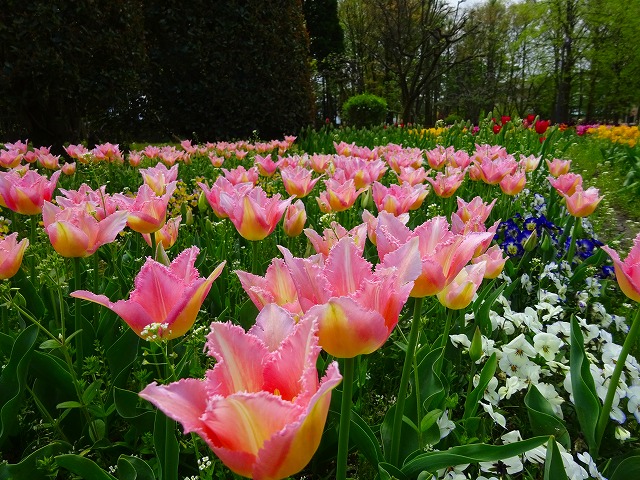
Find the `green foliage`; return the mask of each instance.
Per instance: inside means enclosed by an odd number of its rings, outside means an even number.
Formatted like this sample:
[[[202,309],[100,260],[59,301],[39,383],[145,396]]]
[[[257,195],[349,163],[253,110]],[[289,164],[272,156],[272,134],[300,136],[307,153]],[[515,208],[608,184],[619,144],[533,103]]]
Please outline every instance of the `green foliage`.
[[[366,93],[351,97],[342,105],[342,113],[346,122],[358,128],[380,125],[385,120],[387,113],[387,104],[384,99],[375,95]]]

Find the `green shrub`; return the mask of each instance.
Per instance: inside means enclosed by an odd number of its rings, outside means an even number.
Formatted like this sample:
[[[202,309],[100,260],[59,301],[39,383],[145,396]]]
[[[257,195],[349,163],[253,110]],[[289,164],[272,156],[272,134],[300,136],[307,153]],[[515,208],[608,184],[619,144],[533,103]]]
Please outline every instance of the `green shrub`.
[[[382,98],[372,94],[365,93],[349,98],[343,105],[342,112],[344,119],[348,124],[359,128],[372,126],[381,124],[385,120],[387,113],[387,102]]]

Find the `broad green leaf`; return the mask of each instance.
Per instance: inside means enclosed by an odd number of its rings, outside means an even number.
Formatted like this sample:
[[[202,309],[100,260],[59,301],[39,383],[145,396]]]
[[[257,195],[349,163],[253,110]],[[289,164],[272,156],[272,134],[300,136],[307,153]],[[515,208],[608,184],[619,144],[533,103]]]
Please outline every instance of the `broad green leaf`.
[[[626,458],[619,463],[609,478],[609,480],[627,480],[640,478],[640,456],[637,455]]]
[[[378,466],[378,470],[381,480],[408,480],[407,476],[399,469],[391,464],[385,462],[381,462]]]
[[[143,460],[139,458],[125,455],[121,455],[118,459],[117,468],[119,480],[155,480],[155,476],[151,467]]]
[[[551,435],[555,436],[565,449],[570,450],[571,446],[570,438],[564,422],[556,416],[551,405],[545,397],[541,394],[536,386],[532,385],[529,389],[524,399],[524,403],[527,408],[529,420],[533,433],[537,435]]]
[[[560,452],[553,436],[551,436],[548,441],[546,455],[544,471],[544,480],[567,480],[566,472]]]
[[[117,480],[116,478],[101,468],[93,461],[80,455],[74,454],[64,454],[55,457],[56,462],[59,466],[68,470],[84,479],[99,480]]]
[[[502,283],[499,287],[494,290],[487,288],[483,289],[482,296],[478,297],[472,306],[474,313],[474,317],[483,334],[488,335],[491,331],[491,323],[489,313],[493,305],[497,299],[502,293],[506,287],[506,283]]]
[[[179,451],[179,445],[176,436],[176,422],[168,417],[159,410],[157,410],[154,424],[153,441],[160,469],[160,480],[178,480]]]
[[[8,437],[14,433],[18,423],[19,413],[23,406],[22,397],[27,385],[27,376],[38,334],[38,328],[34,325],[30,325],[17,336],[11,349],[8,362],[0,372],[0,447],[7,441]]]
[[[470,392],[465,401],[465,408],[463,416],[463,420],[466,420],[471,417],[475,416],[481,399],[482,399],[485,391],[489,382],[495,373],[497,365],[497,359],[495,351],[489,358],[483,367],[479,377],[479,384]]]
[[[601,265],[607,257],[607,254],[602,249],[598,249],[595,253],[586,259],[576,267],[569,281],[570,285],[575,285],[584,281],[587,276],[589,272],[589,267]]]
[[[407,477],[412,478],[424,471],[435,473],[437,470],[448,467],[468,463],[489,462],[508,458],[522,454],[547,442],[549,437],[544,436],[542,437],[537,437],[505,445],[498,445],[476,444],[453,447],[445,451],[437,451],[420,454],[404,464],[401,470]]]
[[[38,348],[42,350],[47,350],[60,348],[63,345],[57,340],[53,339],[49,339],[41,343]]]
[[[20,269],[11,279],[12,286],[18,287],[20,292],[30,300],[23,307],[31,313],[36,318],[40,319],[45,318],[47,314],[47,310],[42,300],[42,297],[39,291],[35,287],[23,269]]]
[[[139,350],[139,343],[141,339],[132,330],[127,329],[123,335],[116,340],[112,346],[105,352],[113,380],[114,386],[122,387],[127,382],[131,366],[137,358]]]
[[[45,458],[50,458],[65,452],[71,451],[72,447],[70,444],[64,442],[56,441],[45,446],[25,457],[18,464],[0,464],[0,480],[15,480],[19,479],[38,480],[49,480],[50,478],[43,469],[38,468],[38,460]]]
[[[600,402],[597,396],[594,381],[590,371],[589,362],[585,354],[584,347],[584,339],[578,322],[574,316],[571,321],[570,373],[576,414],[583,434],[590,449],[595,448],[596,444],[595,432],[596,426],[601,408]]]
[[[75,408],[81,408],[82,404],[77,401],[67,401],[57,404],[56,408],[60,409]]]

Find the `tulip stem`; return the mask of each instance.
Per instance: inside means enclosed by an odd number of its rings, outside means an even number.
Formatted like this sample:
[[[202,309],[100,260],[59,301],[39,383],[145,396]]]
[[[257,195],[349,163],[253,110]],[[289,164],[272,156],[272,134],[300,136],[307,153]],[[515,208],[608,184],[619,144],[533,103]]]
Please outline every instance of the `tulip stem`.
[[[151,232],[150,235],[150,239],[152,255],[151,255],[154,260],[158,260],[156,258],[156,239],[155,232]]]
[[[600,413],[596,427],[595,436],[596,445],[592,456],[596,459],[601,444],[604,433],[609,421],[609,416],[611,411],[615,393],[619,383],[620,376],[625,365],[626,359],[636,340],[640,331],[640,308],[638,308],[630,330],[626,336],[622,349],[616,361],[614,370],[612,375],[611,375],[603,407]]]
[[[251,271],[254,275],[258,275],[259,264],[258,241],[251,241],[252,249],[252,267]]]
[[[350,423],[352,404],[352,398],[355,364],[354,358],[344,358],[343,387],[341,405],[341,409],[337,457],[336,480],[346,480],[346,475],[347,461],[349,446],[349,437]]]
[[[398,465],[402,425],[404,413],[404,408],[409,380],[419,334],[423,302],[424,298],[416,298],[414,304],[414,311],[407,347],[406,355],[402,371],[400,385],[397,398],[393,420],[392,435],[390,454],[390,463],[395,466]]]
[[[574,254],[575,256],[576,244],[577,236],[580,234],[582,219],[581,217],[576,217],[575,222],[572,229],[571,239],[569,249],[567,252],[566,260],[571,264],[573,260]]]
[[[75,339],[77,369],[82,372],[83,359],[84,355],[83,348],[83,335],[81,331],[83,327],[82,322],[81,299],[77,297],[75,299],[75,309],[74,313],[75,317],[75,330],[76,334]],[[82,269],[80,257],[73,257],[74,277],[74,290],[80,290],[82,285],[81,280],[81,273]]]
[[[31,255],[30,270],[30,276],[29,278],[32,284],[36,285],[35,276],[36,264],[38,261],[37,257],[33,250],[36,244],[37,235],[36,226],[36,221],[35,216],[31,215],[29,219],[30,221],[30,232],[29,245],[31,245],[31,249],[32,253]]]

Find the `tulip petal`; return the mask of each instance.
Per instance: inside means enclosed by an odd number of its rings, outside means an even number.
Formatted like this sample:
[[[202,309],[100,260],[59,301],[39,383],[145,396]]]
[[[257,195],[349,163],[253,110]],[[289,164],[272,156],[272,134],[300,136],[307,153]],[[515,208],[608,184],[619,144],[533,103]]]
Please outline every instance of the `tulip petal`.
[[[356,292],[360,287],[363,280],[371,276],[371,264],[361,256],[357,247],[352,239],[348,237],[344,237],[330,250],[324,270],[325,277],[332,288],[332,292],[334,296],[345,296]]]
[[[319,325],[318,334],[320,346],[328,353],[339,358],[352,358],[358,355],[373,352],[385,342],[389,334],[384,317],[378,312],[365,309],[351,298],[345,297],[332,298],[325,303],[311,308],[307,314],[317,316]]]
[[[207,347],[210,355],[216,358],[218,362],[213,369],[208,372],[208,379],[214,389],[212,393],[226,396],[238,391],[251,392],[258,392],[262,390],[264,382],[262,362],[264,357],[268,354],[268,350],[261,340],[252,335],[247,335],[241,327],[227,323],[214,322],[211,326],[211,332],[207,338]]]
[[[288,425],[266,442],[260,451],[253,470],[253,480],[277,480],[293,475],[303,469],[311,459],[319,445],[325,424],[331,397],[331,390],[339,384],[342,378],[338,370],[337,361],[328,366],[326,374],[321,383],[320,387],[310,401],[306,410],[297,422]]]
[[[256,322],[249,331],[248,333],[257,337],[264,343],[270,352],[277,350],[285,339],[293,332],[296,322],[288,311],[275,304],[267,304],[261,311],[256,318]]]

